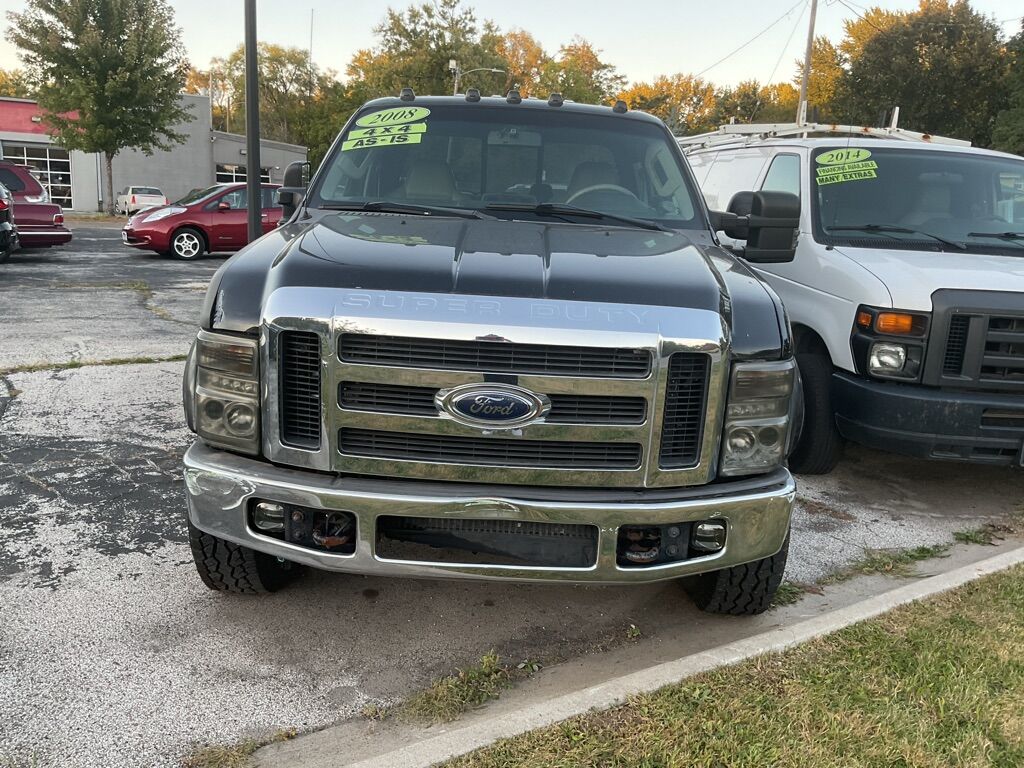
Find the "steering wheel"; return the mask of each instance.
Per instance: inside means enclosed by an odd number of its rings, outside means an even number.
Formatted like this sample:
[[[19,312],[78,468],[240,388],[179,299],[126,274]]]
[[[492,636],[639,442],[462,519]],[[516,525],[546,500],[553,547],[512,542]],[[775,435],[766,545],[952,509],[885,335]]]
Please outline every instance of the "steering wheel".
[[[579,198],[592,193],[601,191],[618,193],[627,196],[638,203],[642,204],[638,197],[630,190],[619,185],[607,183],[597,184],[585,187],[579,190],[566,200],[566,204],[571,204]]]

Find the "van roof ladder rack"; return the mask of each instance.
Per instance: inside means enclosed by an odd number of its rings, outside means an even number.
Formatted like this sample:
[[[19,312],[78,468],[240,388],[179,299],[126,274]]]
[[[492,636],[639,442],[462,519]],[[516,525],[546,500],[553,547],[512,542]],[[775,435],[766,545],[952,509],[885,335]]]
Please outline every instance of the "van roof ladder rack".
[[[802,138],[828,136],[857,136],[959,146],[972,146],[969,141],[916,132],[896,127],[876,127],[803,122],[798,123],[730,124],[720,126],[717,130],[692,136],[677,137],[677,141],[685,151],[725,144],[748,144],[768,139],[798,136]]]

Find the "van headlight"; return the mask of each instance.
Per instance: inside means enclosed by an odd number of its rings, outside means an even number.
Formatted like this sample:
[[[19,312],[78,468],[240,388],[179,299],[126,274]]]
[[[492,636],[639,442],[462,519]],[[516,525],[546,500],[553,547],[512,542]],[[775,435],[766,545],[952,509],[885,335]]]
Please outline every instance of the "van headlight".
[[[738,363],[733,366],[723,434],[720,473],[723,477],[766,472],[781,465],[785,457],[791,423],[795,376],[795,360],[777,362]]]
[[[258,346],[255,340],[200,331],[185,376],[194,368],[193,389],[189,398],[186,379],[186,409],[190,424],[204,441],[210,445],[253,455],[259,454],[260,442]]]

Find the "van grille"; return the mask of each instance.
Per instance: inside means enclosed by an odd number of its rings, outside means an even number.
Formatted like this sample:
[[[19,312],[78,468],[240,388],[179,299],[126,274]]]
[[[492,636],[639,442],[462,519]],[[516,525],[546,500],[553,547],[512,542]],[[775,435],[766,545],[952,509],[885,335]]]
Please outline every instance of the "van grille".
[[[452,370],[591,377],[646,378],[651,371],[651,355],[648,351],[625,348],[597,348],[516,343],[497,341],[473,341],[411,338],[365,334],[343,334],[340,341],[339,356],[343,362],[360,364]]]
[[[637,469],[640,464],[642,450],[640,444],[609,442],[580,442],[477,438],[343,428],[339,432],[339,449],[342,454],[383,459],[455,464],[466,464],[511,467],[571,468],[604,470],[611,469]]]
[[[315,450],[319,448],[321,436],[320,393],[320,342],[318,334],[301,331],[285,331],[280,334],[280,378],[281,400],[280,416],[281,442],[289,446]]]
[[[980,374],[980,379],[985,382],[1013,382],[1024,383],[1024,317],[1013,317],[991,316],[989,320]]]
[[[710,365],[710,358],[705,354],[675,353],[670,358],[659,464],[662,468],[675,469],[692,466],[698,464],[703,429],[705,404]]]
[[[349,381],[340,383],[339,401],[342,407],[351,410],[367,411],[431,417],[438,416],[435,398],[439,390],[435,388]],[[642,397],[627,397],[568,395],[550,395],[551,408],[545,420],[548,423],[575,424],[642,424],[646,417],[646,399]]]
[[[970,316],[964,315],[954,315],[950,320],[944,359],[943,364],[943,373],[947,375],[960,375],[962,371],[967,344],[967,340],[970,321]]]

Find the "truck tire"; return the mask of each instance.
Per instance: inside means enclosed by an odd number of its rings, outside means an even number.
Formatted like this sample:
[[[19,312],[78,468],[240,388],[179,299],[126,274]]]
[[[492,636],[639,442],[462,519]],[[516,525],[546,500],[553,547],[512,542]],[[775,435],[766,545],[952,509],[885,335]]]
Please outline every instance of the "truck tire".
[[[843,440],[837,429],[831,398],[831,380],[833,372],[833,365],[828,357],[819,353],[807,352],[796,355],[803,386],[804,400],[804,411],[803,426],[800,437],[789,458],[789,469],[798,474],[826,474],[833,470],[842,456]]]
[[[788,555],[789,537],[788,532],[781,549],[775,555],[752,562],[683,579],[684,585],[697,607],[704,612],[737,615],[758,615],[769,608],[782,579]]]
[[[248,594],[259,594],[277,591],[295,579],[301,573],[302,567],[294,563],[282,562],[272,556],[216,537],[199,530],[189,521],[188,525],[189,541],[197,571],[204,584],[212,590]]]

